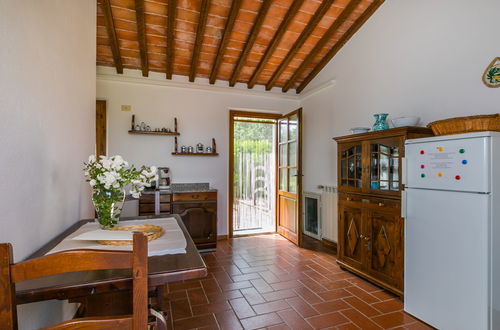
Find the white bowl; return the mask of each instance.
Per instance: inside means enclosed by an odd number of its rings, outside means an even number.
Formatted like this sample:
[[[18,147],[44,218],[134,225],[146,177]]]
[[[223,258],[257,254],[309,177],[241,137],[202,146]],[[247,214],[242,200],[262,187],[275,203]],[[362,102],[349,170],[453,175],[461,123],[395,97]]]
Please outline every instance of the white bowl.
[[[420,117],[414,116],[406,116],[404,117],[400,117],[391,119],[392,123],[393,123],[394,127],[415,126],[419,123],[420,119]]]
[[[352,134],[356,134],[365,133],[371,130],[369,129],[371,128],[363,127],[354,127],[356,128],[351,128],[350,130]]]

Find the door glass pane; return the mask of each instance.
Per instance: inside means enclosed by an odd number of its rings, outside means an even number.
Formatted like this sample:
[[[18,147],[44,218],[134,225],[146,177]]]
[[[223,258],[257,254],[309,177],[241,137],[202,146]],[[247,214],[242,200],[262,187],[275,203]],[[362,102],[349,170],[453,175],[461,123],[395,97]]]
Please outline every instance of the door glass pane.
[[[279,171],[279,190],[286,191],[287,189],[287,168],[280,168]]]
[[[289,155],[288,162],[288,166],[296,166],[297,164],[296,157],[297,159],[296,147],[297,149],[297,144],[296,142],[292,142],[288,144],[288,149]]]
[[[371,168],[370,173],[371,171],[371,176],[370,176],[372,180],[377,180],[378,178],[378,154],[376,153],[372,153],[371,156]]]
[[[298,117],[295,115],[289,118],[288,136],[288,140],[295,140],[297,137],[298,121]]]
[[[290,168],[289,171],[289,187],[288,191],[291,193],[296,193],[297,191],[297,169],[295,168]]]
[[[355,164],[354,157],[349,157],[348,160],[348,178],[353,179],[355,178]]]
[[[282,166],[287,166],[287,144],[283,144],[279,146],[279,165]]]
[[[361,178],[362,174],[362,160],[361,155],[357,155],[355,156],[356,172],[356,178]]]
[[[388,181],[380,181],[380,187],[379,189],[383,190],[387,190],[389,189],[389,185]]]
[[[380,145],[379,148],[380,148],[380,152],[382,153],[389,154],[390,150],[390,148],[389,147],[384,145]]]
[[[380,154],[380,179],[383,180],[389,180],[389,156],[388,156],[384,154]]]
[[[279,127],[280,135],[279,133],[280,138],[279,140],[280,142],[284,142],[287,141],[287,120],[285,119],[279,121]]]
[[[345,159],[341,160],[341,176],[342,180],[346,179],[347,177],[347,161],[348,160]]]

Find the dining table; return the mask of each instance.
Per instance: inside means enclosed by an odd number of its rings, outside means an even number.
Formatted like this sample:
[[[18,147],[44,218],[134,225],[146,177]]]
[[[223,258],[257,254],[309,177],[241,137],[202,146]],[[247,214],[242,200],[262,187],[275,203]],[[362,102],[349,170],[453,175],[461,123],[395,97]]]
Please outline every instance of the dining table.
[[[17,305],[55,299],[81,303],[79,316],[91,316],[109,313],[111,309],[120,310],[115,313],[127,312],[131,308],[130,299],[121,299],[132,290],[132,275],[130,269],[83,271],[54,275],[27,281],[16,284],[16,301]],[[207,277],[207,268],[203,260],[179,215],[172,214],[168,216],[176,220],[186,239],[186,246],[185,253],[171,254],[148,257],[148,283],[150,295],[157,298],[158,307],[162,308],[163,289],[167,283]],[[26,259],[31,259],[43,256],[53,249],[63,240],[87,223],[96,221],[93,219],[79,221],[60,234],[31,255]],[[165,218],[165,216],[141,216],[130,218],[124,218],[119,220],[139,220]]]

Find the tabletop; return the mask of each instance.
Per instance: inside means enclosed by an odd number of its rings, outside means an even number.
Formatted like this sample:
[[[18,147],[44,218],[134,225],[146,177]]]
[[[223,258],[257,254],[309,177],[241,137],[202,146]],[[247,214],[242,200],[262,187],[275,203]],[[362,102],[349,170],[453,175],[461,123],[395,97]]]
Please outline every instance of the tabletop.
[[[130,289],[132,288],[131,269],[111,270],[88,271],[60,274],[27,281],[16,284],[16,304],[22,304],[53,299],[67,299],[81,297],[94,294]],[[150,288],[160,286],[169,282],[206,277],[207,273],[206,266],[183,223],[182,219],[177,215],[170,215],[177,221],[185,236],[187,244],[185,254],[178,254],[148,257],[149,272],[148,281]],[[80,220],[34,253],[28,259],[40,257],[47,253],[66,237],[85,224],[95,220]],[[131,218],[124,218],[121,220],[141,220],[158,218],[158,216],[143,216]]]

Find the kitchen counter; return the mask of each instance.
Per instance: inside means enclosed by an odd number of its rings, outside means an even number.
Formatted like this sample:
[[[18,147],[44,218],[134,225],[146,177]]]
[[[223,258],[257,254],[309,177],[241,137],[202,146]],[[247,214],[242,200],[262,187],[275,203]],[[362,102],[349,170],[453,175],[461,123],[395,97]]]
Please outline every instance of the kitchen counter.
[[[198,193],[209,192],[217,192],[217,189],[210,188],[209,183],[174,183],[167,189],[163,189],[159,190],[161,195],[162,194],[187,193],[195,193],[200,192]],[[147,189],[142,192],[142,194],[154,194],[156,190],[154,189]]]

